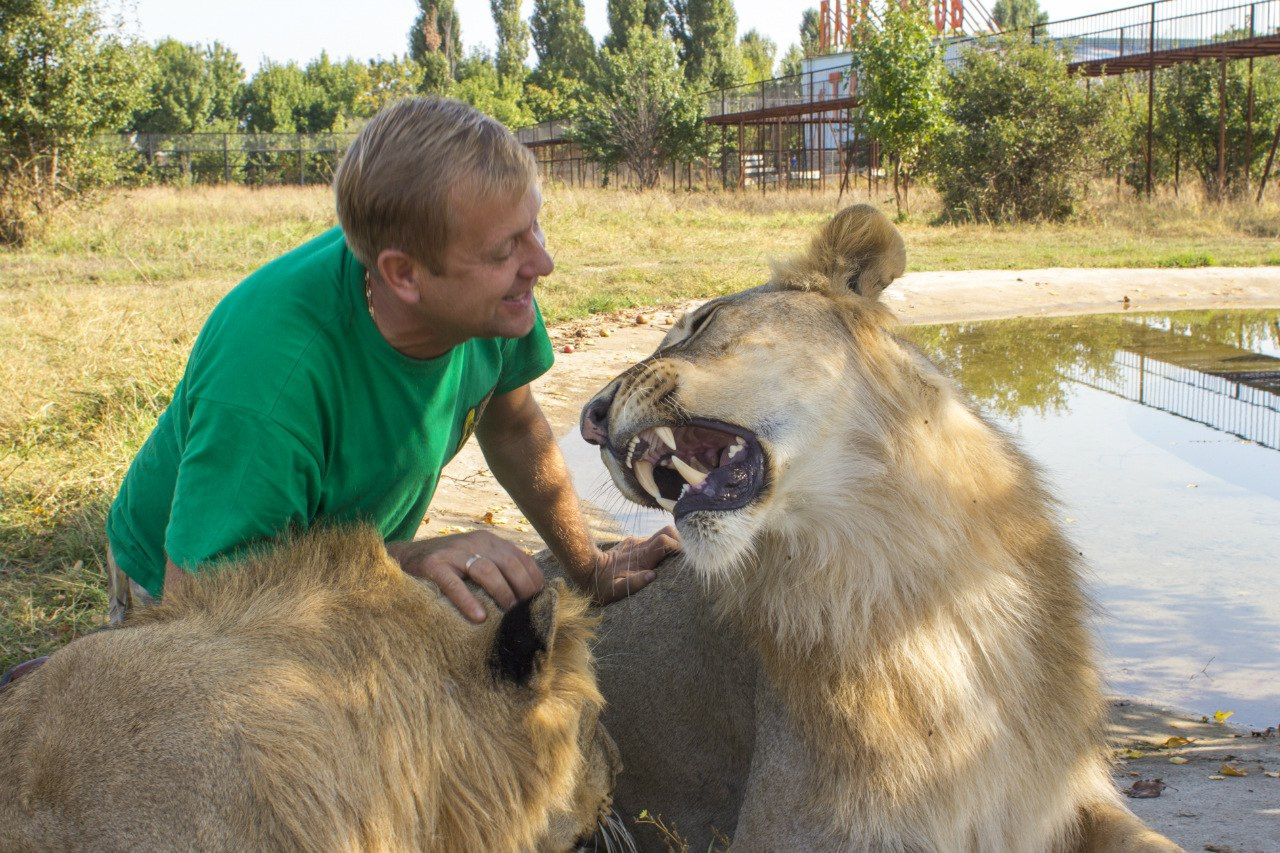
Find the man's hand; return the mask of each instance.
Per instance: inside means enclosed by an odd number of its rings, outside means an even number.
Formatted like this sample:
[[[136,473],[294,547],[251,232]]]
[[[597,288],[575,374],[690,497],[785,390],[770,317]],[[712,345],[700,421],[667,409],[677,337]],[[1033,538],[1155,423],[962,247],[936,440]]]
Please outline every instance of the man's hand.
[[[475,531],[410,542],[387,543],[387,551],[407,573],[433,582],[465,617],[474,622],[483,622],[487,613],[463,580],[469,579],[480,586],[501,608],[506,609],[538,592],[544,584],[543,574],[531,557],[515,545],[488,531]]]
[[[598,552],[588,578],[579,580],[580,585],[592,594],[597,603],[604,605],[621,599],[642,589],[655,579],[654,567],[665,557],[680,550],[679,536],[674,527],[669,525],[645,540],[628,536],[608,551]]]

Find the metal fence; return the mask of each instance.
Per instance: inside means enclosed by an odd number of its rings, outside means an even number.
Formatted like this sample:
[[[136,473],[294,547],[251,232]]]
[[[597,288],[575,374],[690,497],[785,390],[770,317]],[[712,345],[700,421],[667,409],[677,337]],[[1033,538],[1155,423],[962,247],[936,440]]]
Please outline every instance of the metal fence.
[[[328,183],[340,157],[355,136],[354,132],[313,134],[249,133],[131,134],[99,136],[95,141],[99,149],[114,152],[121,156],[126,173],[139,182],[241,183],[257,185]]]
[[[1066,372],[1068,379],[1207,426],[1272,449],[1280,449],[1280,378],[1280,370],[1248,374],[1216,374],[1162,361],[1143,353],[1122,350],[1116,353],[1111,370],[1103,373],[1087,372],[1074,367]]]

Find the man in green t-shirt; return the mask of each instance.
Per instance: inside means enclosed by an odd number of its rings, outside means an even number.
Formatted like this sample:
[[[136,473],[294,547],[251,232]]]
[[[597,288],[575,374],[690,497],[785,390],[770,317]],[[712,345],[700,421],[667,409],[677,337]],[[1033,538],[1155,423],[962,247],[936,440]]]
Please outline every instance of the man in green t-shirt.
[[[549,425],[528,386],[552,365],[551,347],[532,293],[537,280],[554,269],[537,219],[541,202],[534,159],[499,123],[454,100],[415,98],[387,107],[360,132],[334,175],[339,225],[262,268],[231,291],[215,308],[198,337],[172,401],[128,470],[107,521],[114,621],[135,599],[157,597],[215,560],[235,556],[244,546],[323,520],[361,520],[377,525],[404,571],[434,581],[465,616],[479,622],[485,612],[464,583],[469,578],[505,608],[539,590],[544,579],[523,550],[491,533],[480,531],[413,541],[443,468],[474,431],[493,473],[576,581],[603,603],[632,593],[650,582],[656,562],[679,547],[673,529],[602,552],[591,540]]]

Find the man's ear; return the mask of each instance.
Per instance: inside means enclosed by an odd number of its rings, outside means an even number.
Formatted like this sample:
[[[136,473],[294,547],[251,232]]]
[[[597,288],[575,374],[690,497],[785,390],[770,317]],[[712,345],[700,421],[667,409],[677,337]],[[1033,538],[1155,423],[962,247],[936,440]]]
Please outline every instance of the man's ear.
[[[421,299],[421,294],[419,278],[426,269],[406,252],[395,249],[383,249],[376,258],[376,273],[395,297],[406,303],[415,304]]]
[[[547,586],[532,597],[516,604],[502,616],[489,657],[490,669],[499,680],[506,680],[525,687],[537,677],[553,644],[558,593],[555,587]]]

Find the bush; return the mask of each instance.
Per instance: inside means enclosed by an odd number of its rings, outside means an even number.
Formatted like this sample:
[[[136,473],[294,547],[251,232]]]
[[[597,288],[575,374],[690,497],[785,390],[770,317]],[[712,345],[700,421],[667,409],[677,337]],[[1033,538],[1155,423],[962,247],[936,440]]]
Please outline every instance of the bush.
[[[88,0],[32,0],[0,5],[0,115],[0,243],[19,245],[37,234],[54,209],[109,181],[116,174],[114,157],[89,145],[94,134],[119,129],[145,96],[145,58],[137,46],[127,43],[99,16],[96,5]]]
[[[965,52],[960,66],[946,84],[946,100],[950,126],[930,152],[929,166],[944,206],[944,218],[987,221],[1056,220],[1071,216],[1079,199],[1097,125],[1097,110],[1087,97],[1083,82],[1069,77],[1063,57],[1054,50],[1017,36],[985,41]]]

